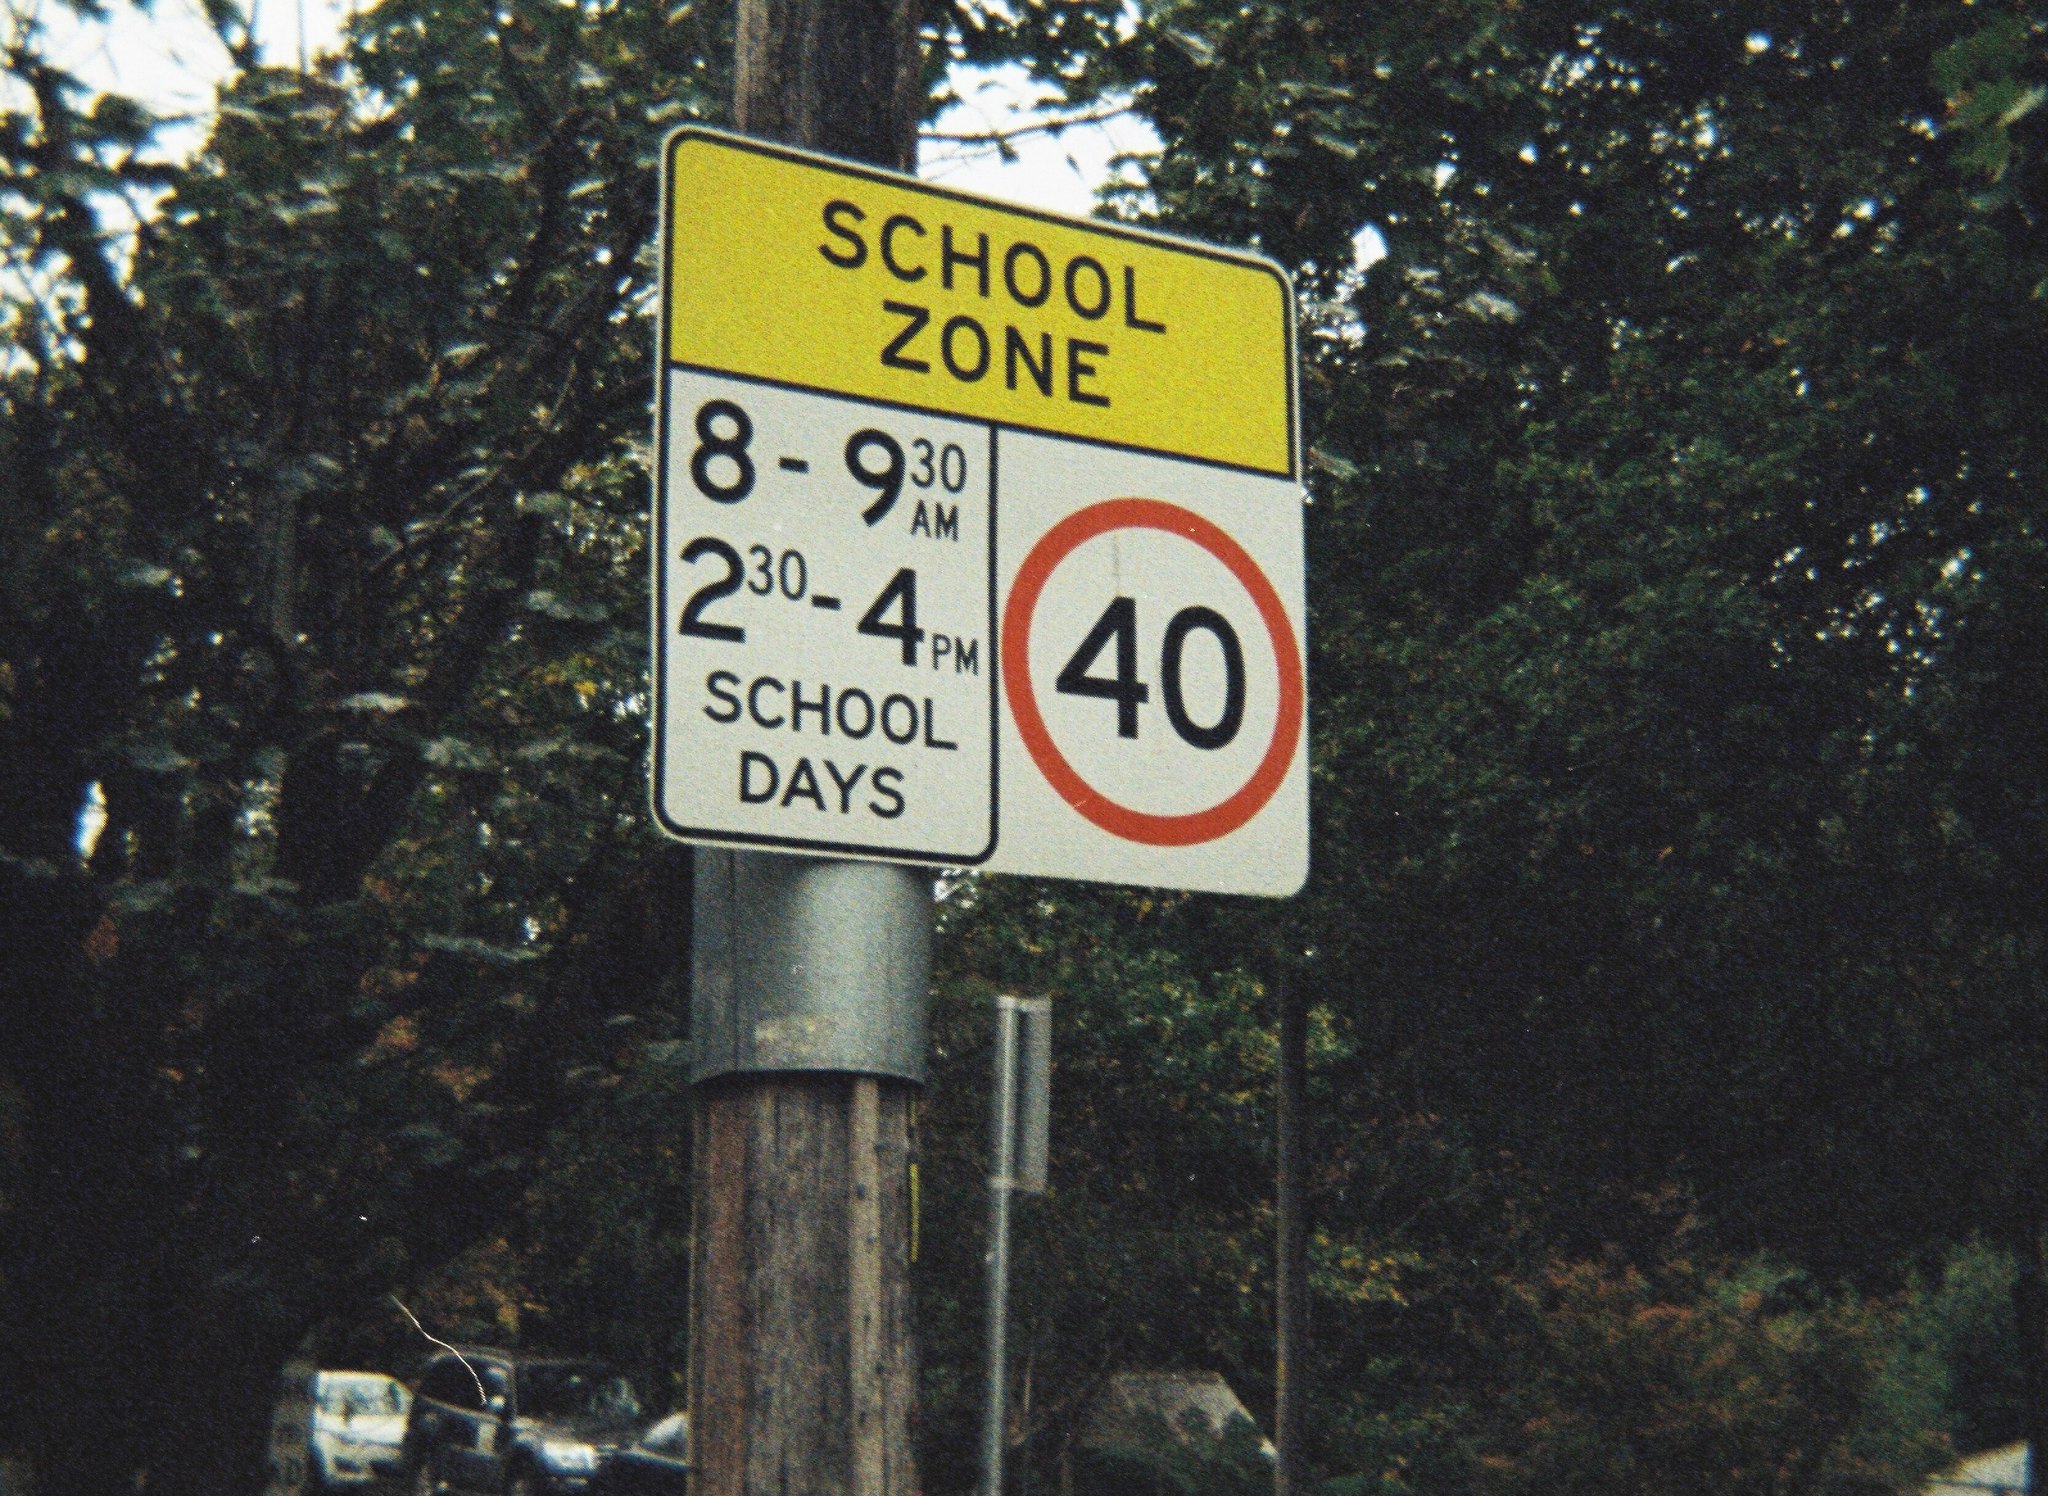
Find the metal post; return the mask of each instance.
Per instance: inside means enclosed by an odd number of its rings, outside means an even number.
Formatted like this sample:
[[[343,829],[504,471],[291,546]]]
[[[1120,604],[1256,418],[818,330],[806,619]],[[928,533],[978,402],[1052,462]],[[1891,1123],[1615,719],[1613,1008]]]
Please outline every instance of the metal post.
[[[1006,1386],[1007,1299],[1012,1196],[1019,1191],[1041,1193],[1047,1188],[1051,1054],[1050,1000],[998,996],[991,1111],[990,1204],[987,1257],[987,1335],[980,1496],[1001,1496],[1007,1435]]]
[[[1006,1330],[1010,1218],[1017,1107],[1018,1006],[1015,998],[998,997],[994,1082],[991,1109],[990,1213],[986,1268],[987,1286],[986,1381],[981,1463],[981,1496],[1001,1496],[1006,1438]]]
[[[1276,1240],[1275,1496],[1297,1496],[1307,1485],[1303,1455],[1309,1322],[1307,1236],[1304,1203],[1307,1016],[1306,995],[1296,974],[1282,967],[1271,977],[1279,1007],[1279,1060],[1276,1093]]]

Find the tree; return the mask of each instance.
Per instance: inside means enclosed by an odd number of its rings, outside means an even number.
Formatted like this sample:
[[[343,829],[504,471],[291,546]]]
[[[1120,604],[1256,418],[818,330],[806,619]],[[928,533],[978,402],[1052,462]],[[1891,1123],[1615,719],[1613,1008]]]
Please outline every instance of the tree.
[[[47,1490],[252,1488],[277,1367],[313,1323],[445,1259],[506,1214],[549,1133],[628,1062],[620,1015],[660,1038],[676,1016],[663,985],[687,930],[687,875],[641,829],[643,437],[655,139],[664,121],[717,113],[723,18],[622,6],[386,6],[358,18],[347,57],[298,74],[243,63],[207,148],[186,167],[150,164],[151,119],[135,104],[91,97],[18,37],[8,67],[26,91],[1,132],[10,262],[40,300],[12,299],[0,454],[10,495],[0,616],[0,880],[18,921],[0,963],[9,1030],[0,1315],[10,1353],[7,1401]],[[168,189],[128,244],[102,229],[106,194]]]
[[[622,1088],[680,1021],[673,976],[688,940],[688,862],[644,829],[644,531],[657,147],[670,125],[723,114],[732,24],[722,7],[395,0],[356,17],[342,55],[297,72],[259,65],[244,16],[225,3],[206,10],[238,66],[204,150],[182,165],[153,149],[161,122],[132,100],[95,96],[51,63],[32,25],[10,38],[0,150],[0,237],[8,256],[0,394],[5,572],[0,598],[0,889],[21,923],[0,958],[0,995],[15,1043],[0,1068],[0,1316],[11,1423],[50,1489],[234,1490],[254,1483],[276,1367],[312,1325],[498,1238],[529,1189],[553,1135],[558,1168],[577,1148],[559,1129]],[[992,59],[1048,33],[1042,12],[1001,23],[935,3],[923,12],[931,88],[954,53]],[[139,227],[110,231],[123,197]]]
[[[1650,1273],[1609,1263],[1558,1264],[1520,1295],[1525,1319],[1506,1349],[1506,1393],[1525,1432],[1513,1454],[1487,1460],[1475,1486],[1500,1491],[1582,1490],[1589,1492],[1875,1492],[1913,1488],[1946,1454],[1945,1442],[1927,1426],[1939,1373],[1932,1364],[1902,1365],[1896,1335],[1896,1308],[1864,1304],[1853,1296],[1821,1301],[1797,1275],[1760,1261],[1714,1276],[1680,1260]]]
[[[1324,469],[1312,522],[1316,556],[1364,561],[1313,569],[1322,700],[1320,945],[1333,986],[1373,990],[1379,1052],[1455,1054],[1454,1090],[1540,1152],[1581,1157],[1594,1176],[1645,1177],[1689,1157],[1720,1215],[1762,1240],[1794,1230],[1730,1165],[1761,1156],[1805,1163],[1860,1104],[1890,1060],[1852,1051],[1851,1008],[1922,960],[1971,978],[1972,1018],[2007,1012],[2021,994],[1970,941],[2024,928],[1975,913],[1968,849],[1940,827],[1963,780],[1948,690],[1987,700],[1963,663],[1972,649],[2027,637],[1971,598],[1971,567],[1997,552],[2017,595],[2031,595],[2025,539],[2036,502],[2023,463],[2040,433],[2003,378],[2039,337],[2029,256],[1970,212],[1942,144],[1930,67],[1960,24],[1944,7],[1893,6],[1880,26],[1827,4],[1717,10],[1557,6],[1443,8],[1432,28],[1315,9],[1174,8],[1133,41],[1126,65],[1170,143],[1151,185],[1175,222],[1264,242],[1327,299],[1315,336],[1311,444]],[[1889,1251],[1960,1200],[1931,1188],[1884,1228]],[[1366,221],[1382,225],[1392,253],[1360,281],[1347,240]],[[1772,1117],[1760,1103],[1817,1062],[1835,1077]],[[1516,1071],[1555,1082],[1552,1100],[1491,1092]],[[1904,915],[1884,888],[1908,869],[1928,890]],[[1929,991],[1900,1024],[1950,1023]]]
[[[1318,871],[1297,927],[1318,1002],[1341,1034],[1327,1080],[1340,1115],[1443,1115],[1487,1157],[1504,1148],[1540,1181],[1548,1232],[1567,1253],[1653,1248],[1634,1198],[1674,1183],[1697,1198],[1717,1244],[1782,1249],[1824,1273],[1888,1280],[1908,1255],[2013,1217],[2029,1241],[2040,1118],[2040,924],[2009,895],[2030,885],[2039,789],[2037,638],[2040,402],[2015,398],[2014,372],[2039,362],[2042,263],[2023,172],[1992,202],[1965,173],[2031,157],[2039,18],[2012,5],[1973,50],[1979,18],[1943,5],[1444,5],[1369,13],[1349,5],[1159,5],[1080,84],[1130,87],[1166,146],[1122,211],[1267,250],[1297,268],[1315,311],[1307,331]],[[1320,1198],[1324,1230],[1376,1257],[1390,1232],[1331,1185]],[[1389,256],[1360,276],[1351,240],[1371,223]]]

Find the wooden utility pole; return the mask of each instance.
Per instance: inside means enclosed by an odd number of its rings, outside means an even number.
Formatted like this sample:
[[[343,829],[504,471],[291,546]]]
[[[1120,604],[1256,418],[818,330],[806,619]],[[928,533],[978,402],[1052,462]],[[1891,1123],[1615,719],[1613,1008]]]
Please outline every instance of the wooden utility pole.
[[[916,32],[918,9],[906,0],[738,0],[734,124],[740,132],[907,172],[915,168],[921,61]]]
[[[1276,1321],[1275,1496],[1293,1496],[1307,1487],[1302,1448],[1305,1361],[1308,1341],[1307,1236],[1303,1199],[1307,1019],[1305,998],[1297,974],[1282,967],[1274,978],[1279,1014],[1279,1046],[1276,1109],[1277,1157],[1275,1192],[1277,1223]]]
[[[909,1431],[915,1372],[908,1275],[910,1087],[873,1077],[829,1073],[729,1078],[707,1084],[697,1109],[696,1206],[691,1359],[694,1489],[703,1496],[746,1496],[783,1491],[833,1496],[908,1496],[918,1488]]]
[[[694,1490],[701,1496],[911,1496],[918,1488],[909,1430],[916,1366],[910,1314],[909,1259],[914,1075],[920,1074],[931,921],[930,877],[913,868],[699,849],[693,1008],[696,1102],[690,1384]],[[734,125],[744,133],[905,171],[914,165],[920,70],[915,7],[906,0],[738,0]],[[897,1019],[891,1032],[834,1050],[829,1042],[782,1067],[762,1012],[785,1014],[814,1036],[840,1018],[857,1028],[877,998]],[[712,1036],[730,1040],[738,1061],[708,1061]],[[864,1063],[866,1051],[894,1055],[898,1063]]]

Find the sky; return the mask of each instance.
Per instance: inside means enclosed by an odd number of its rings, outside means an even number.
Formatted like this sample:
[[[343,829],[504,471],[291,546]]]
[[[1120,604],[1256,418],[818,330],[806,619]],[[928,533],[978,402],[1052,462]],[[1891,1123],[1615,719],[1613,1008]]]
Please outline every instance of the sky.
[[[959,101],[930,125],[921,153],[920,174],[930,180],[1048,211],[1086,216],[1096,204],[1099,189],[1116,175],[1118,157],[1142,157],[1158,150],[1158,138],[1144,121],[1127,113],[1053,132],[1042,130],[1012,137],[1012,161],[992,146],[945,139],[1015,130],[1052,119],[1055,112],[1040,108],[1044,93],[1019,66],[957,71],[950,81]],[[232,63],[194,0],[107,0],[108,21],[83,25],[57,0],[0,0],[0,45],[11,44],[27,24],[46,26],[57,60],[89,84],[149,100],[162,112],[180,120],[159,135],[165,150],[177,156],[199,149],[210,123],[215,88],[227,77]],[[253,7],[259,42],[268,60],[288,64],[335,47],[348,6],[364,0],[241,0]],[[1379,234],[1368,225],[1357,238],[1358,270],[1363,271],[1386,252]]]
[[[1159,150],[1159,140],[1146,122],[1127,114],[1050,133],[1019,136],[1011,142],[1018,159],[1007,163],[989,146],[966,146],[928,138],[920,152],[920,176],[1046,210],[1084,215],[1094,206],[1099,189],[1113,179],[1119,156],[1146,156]],[[932,136],[985,134],[1026,125],[1046,117],[1032,108],[1038,97],[1023,68],[1009,67],[971,73],[959,69],[952,81],[961,101],[927,127]]]
[[[165,132],[165,149],[178,153],[194,150],[203,141],[216,87],[230,71],[230,60],[193,0],[159,0],[145,8],[125,0],[111,0],[107,22],[83,25],[54,0],[6,0],[0,42],[12,42],[25,24],[43,23],[58,61],[91,85],[141,98],[184,122]],[[1096,190],[1111,177],[1114,157],[1156,151],[1158,140],[1144,123],[1128,115],[1063,130],[1018,136],[1012,141],[1017,160],[1005,162],[994,147],[932,138],[922,148],[921,176],[1044,210],[1083,215],[1094,206]],[[1046,119],[1035,107],[1039,94],[1020,67],[959,72],[952,81],[961,100],[928,128],[935,137],[989,134]],[[254,6],[257,37],[268,61],[289,64],[335,46],[347,0],[243,0]]]

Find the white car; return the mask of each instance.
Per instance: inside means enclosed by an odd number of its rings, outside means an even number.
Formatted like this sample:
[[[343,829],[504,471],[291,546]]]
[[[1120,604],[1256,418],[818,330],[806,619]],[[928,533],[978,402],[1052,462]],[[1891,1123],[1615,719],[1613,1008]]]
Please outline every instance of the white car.
[[[375,1372],[322,1370],[313,1379],[312,1455],[317,1490],[328,1491],[367,1484],[401,1473],[403,1440],[411,1401],[410,1390],[394,1378]]]

